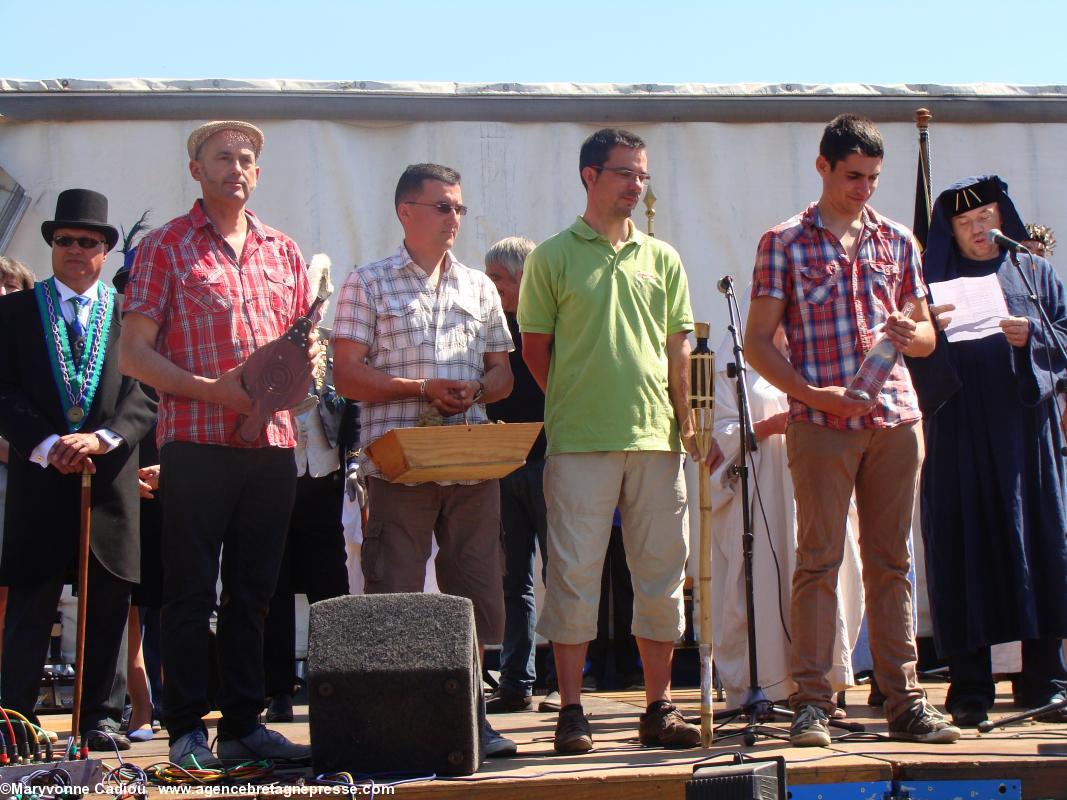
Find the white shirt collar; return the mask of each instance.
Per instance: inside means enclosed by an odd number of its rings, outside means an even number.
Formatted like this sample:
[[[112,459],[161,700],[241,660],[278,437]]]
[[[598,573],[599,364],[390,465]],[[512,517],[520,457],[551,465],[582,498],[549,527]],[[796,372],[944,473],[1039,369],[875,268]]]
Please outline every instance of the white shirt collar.
[[[79,294],[72,289],[57,278],[55,278],[55,284],[61,300],[64,304],[72,298],[79,295]],[[96,280],[93,284],[86,292],[80,294],[80,296],[84,297],[91,302],[95,302],[99,296],[99,287],[100,281]]]

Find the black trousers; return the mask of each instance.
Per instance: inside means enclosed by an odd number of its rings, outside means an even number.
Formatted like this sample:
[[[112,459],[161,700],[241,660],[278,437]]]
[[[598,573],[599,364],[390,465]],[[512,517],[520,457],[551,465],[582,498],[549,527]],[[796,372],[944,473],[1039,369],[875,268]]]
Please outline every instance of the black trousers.
[[[117,724],[121,719],[126,689],[126,656],[125,637],[132,584],[113,575],[91,553],[89,558],[87,610],[80,734],[97,728],[103,723]],[[45,581],[9,586],[5,621],[2,665],[0,669],[0,694],[4,707],[17,711],[36,723],[35,711],[52,628],[65,579],[65,568],[61,566]]]
[[[293,693],[296,682],[295,665],[295,618],[294,595],[305,592],[310,603],[348,594],[349,590],[345,543],[341,518],[344,498],[344,471],[339,470],[317,479],[305,474],[297,479],[295,500],[279,576],[266,620],[264,634],[264,661],[267,697]]]
[[[1062,650],[1062,639],[1051,638],[1022,641],[1022,672],[1012,676],[1014,704],[1024,708],[1035,708],[1047,704],[1060,689],[1054,682],[1067,679]],[[954,706],[966,702],[980,702],[988,711],[995,701],[995,686],[992,673],[990,647],[949,657],[950,683],[945,706],[951,711]]]
[[[165,692],[164,716],[172,742],[180,736],[203,725],[202,717],[209,712],[209,621],[216,599],[216,584],[221,565],[222,585],[216,634],[220,685],[216,698],[222,717],[218,729],[222,738],[240,738],[254,730],[264,703],[263,642],[264,621],[278,576],[295,491],[296,475],[292,449],[276,448],[237,448],[172,441],[162,447],[160,491],[164,501],[162,549],[164,565],[162,624],[162,651]]]

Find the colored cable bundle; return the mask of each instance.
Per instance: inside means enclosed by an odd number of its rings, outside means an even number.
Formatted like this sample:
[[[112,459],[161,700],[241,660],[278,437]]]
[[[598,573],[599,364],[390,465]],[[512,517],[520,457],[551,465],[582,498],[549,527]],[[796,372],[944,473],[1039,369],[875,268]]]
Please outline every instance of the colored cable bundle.
[[[148,777],[144,770],[134,764],[124,763],[108,771],[103,777],[101,783],[107,792],[115,795],[116,800],[144,800],[147,796]],[[137,791],[130,791],[132,786]]]
[[[274,770],[272,762],[264,760],[245,762],[231,768],[221,769],[188,769],[168,761],[155,763],[143,769],[150,782],[156,785],[207,784],[214,784],[226,782],[248,782],[261,779],[272,774]]]
[[[0,763],[5,763],[4,757],[8,758],[8,763],[17,763],[20,759],[26,762],[46,760],[51,761],[53,757],[52,743],[44,730],[20,713],[11,709],[0,708],[0,715],[3,719],[3,726],[7,731],[5,748]],[[22,735],[17,734],[20,729]]]

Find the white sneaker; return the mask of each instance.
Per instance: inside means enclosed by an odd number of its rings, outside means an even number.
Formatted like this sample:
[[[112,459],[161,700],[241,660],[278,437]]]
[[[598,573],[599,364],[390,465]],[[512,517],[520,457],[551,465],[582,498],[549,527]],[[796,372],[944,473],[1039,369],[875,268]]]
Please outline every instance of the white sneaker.
[[[210,751],[206,734],[202,729],[197,728],[181,736],[170,745],[168,757],[170,761],[186,769],[215,769],[222,767],[221,761]]]
[[[559,712],[561,709],[561,700],[559,692],[554,690],[548,693],[538,705],[538,712]]]
[[[219,739],[217,749],[219,758],[227,762],[240,762],[264,760],[296,762],[297,761],[309,761],[311,757],[311,746],[294,743],[278,732],[260,725],[249,734],[239,739]]]

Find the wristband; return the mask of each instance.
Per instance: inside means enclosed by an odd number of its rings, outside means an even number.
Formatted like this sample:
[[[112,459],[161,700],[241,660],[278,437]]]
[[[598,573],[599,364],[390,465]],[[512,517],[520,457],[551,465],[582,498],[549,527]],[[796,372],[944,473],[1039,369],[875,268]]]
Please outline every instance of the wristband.
[[[422,399],[427,399],[427,389],[428,379],[422,379],[419,384],[419,394]]]

